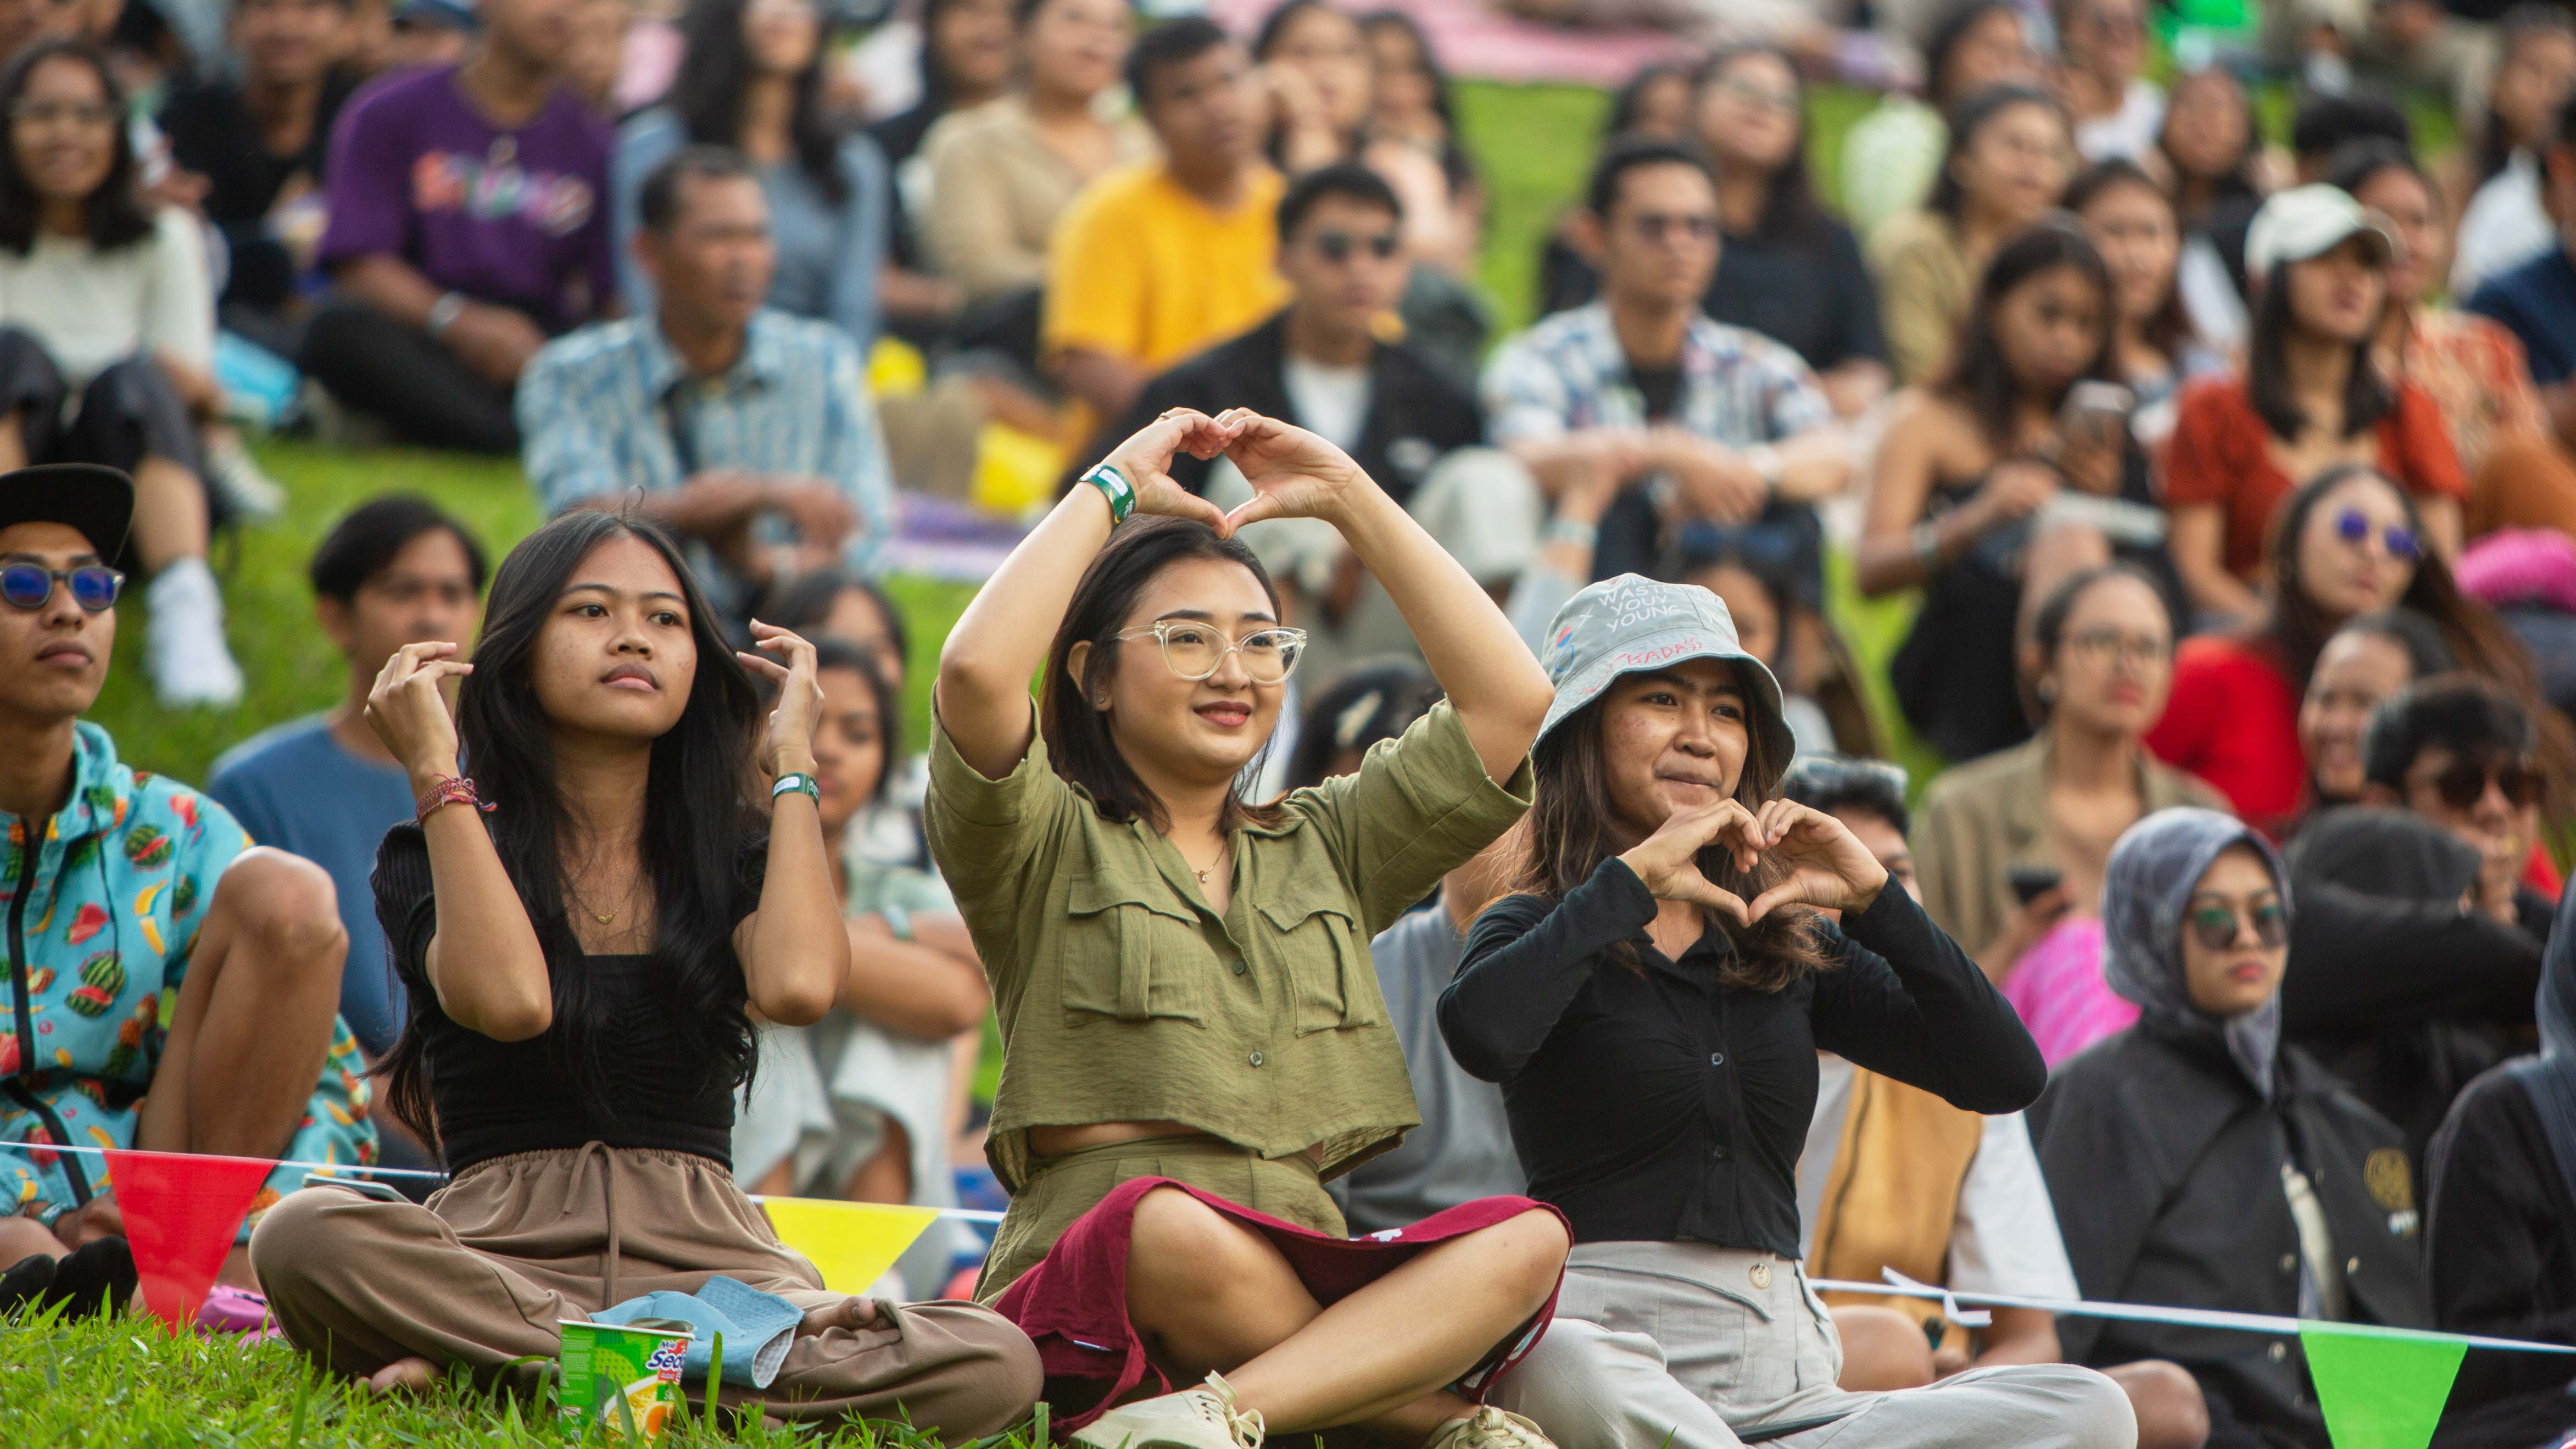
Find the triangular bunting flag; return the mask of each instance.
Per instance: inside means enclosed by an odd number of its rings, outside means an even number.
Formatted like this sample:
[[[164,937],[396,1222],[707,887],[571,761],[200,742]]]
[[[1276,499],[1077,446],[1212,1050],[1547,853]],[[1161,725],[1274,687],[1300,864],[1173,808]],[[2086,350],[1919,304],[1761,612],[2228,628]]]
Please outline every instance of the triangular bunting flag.
[[[2334,1449],[2425,1449],[2441,1416],[2466,1347],[2458,1338],[2374,1326],[2303,1321],[2299,1329],[2310,1371]]]
[[[275,1164],[259,1159],[110,1149],[105,1155],[147,1308],[177,1331],[190,1327],[233,1243],[240,1223]]]
[[[829,1290],[854,1295],[865,1293],[939,1216],[935,1208],[772,1196],[762,1203],[782,1242],[809,1258],[821,1273]]]

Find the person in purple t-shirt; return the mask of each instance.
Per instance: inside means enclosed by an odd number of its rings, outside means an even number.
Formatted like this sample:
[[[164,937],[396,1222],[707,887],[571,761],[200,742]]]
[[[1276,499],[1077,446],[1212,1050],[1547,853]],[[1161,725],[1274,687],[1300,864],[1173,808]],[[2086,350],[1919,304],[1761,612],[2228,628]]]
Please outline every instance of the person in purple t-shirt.
[[[411,441],[495,453],[519,450],[511,400],[520,372],[546,339],[601,315],[614,293],[614,271],[605,198],[612,131],[561,80],[580,0],[482,0],[482,29],[461,63],[393,74],[373,83],[347,104],[331,147],[326,186],[329,222],[318,252],[335,294],[310,327],[300,361],[340,402],[378,415]]]

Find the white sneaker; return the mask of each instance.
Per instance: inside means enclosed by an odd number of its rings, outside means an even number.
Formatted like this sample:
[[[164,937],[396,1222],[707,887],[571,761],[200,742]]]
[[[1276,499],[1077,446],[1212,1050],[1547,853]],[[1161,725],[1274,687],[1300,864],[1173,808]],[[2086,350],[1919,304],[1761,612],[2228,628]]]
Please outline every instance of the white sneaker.
[[[1084,1449],[1262,1449],[1266,1432],[1260,1412],[1238,1410],[1233,1390],[1214,1372],[1200,1387],[1112,1408],[1071,1436],[1071,1443]]]
[[[1447,1422],[1436,1431],[1423,1449],[1555,1449],[1553,1443],[1534,1422],[1525,1417],[1507,1412],[1489,1404],[1479,1407],[1472,1415]]]
[[[222,601],[215,581],[202,559],[184,559],[165,567],[146,589],[145,665],[157,698],[168,707],[229,707],[238,703],[245,689],[244,675],[230,653],[223,629]]]
[[[284,488],[266,475],[236,436],[206,449],[206,480],[237,516],[258,519],[275,518],[283,512],[287,498]]]

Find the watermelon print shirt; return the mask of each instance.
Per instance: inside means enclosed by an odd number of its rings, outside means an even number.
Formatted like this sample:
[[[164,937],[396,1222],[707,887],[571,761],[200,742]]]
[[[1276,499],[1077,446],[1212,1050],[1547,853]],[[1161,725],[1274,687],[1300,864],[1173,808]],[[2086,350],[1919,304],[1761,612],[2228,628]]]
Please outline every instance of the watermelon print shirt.
[[[222,871],[252,842],[222,805],[172,781],[121,765],[106,731],[86,721],[76,725],[75,788],[63,810],[41,822],[0,814],[0,959],[7,967],[6,1014],[0,1017],[0,1208],[52,1221],[105,1185],[102,1157],[44,1151],[46,1143],[119,1148],[133,1145],[140,1100],[149,1089],[192,950]],[[311,1162],[368,1163],[375,1159],[378,1134],[368,1117],[369,1091],[354,1038],[335,1017],[332,1045],[304,1119],[283,1156]],[[304,1168],[280,1168],[265,1186],[241,1232],[243,1242],[264,1207],[301,1184]]]

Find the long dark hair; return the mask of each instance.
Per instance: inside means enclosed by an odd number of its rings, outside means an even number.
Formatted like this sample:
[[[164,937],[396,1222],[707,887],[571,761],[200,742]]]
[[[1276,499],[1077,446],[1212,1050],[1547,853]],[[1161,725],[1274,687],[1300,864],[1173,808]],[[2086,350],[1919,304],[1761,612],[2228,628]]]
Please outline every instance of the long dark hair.
[[[2058,119],[2062,131],[2072,132],[2064,106],[2049,92],[2029,86],[2005,85],[1982,89],[1961,101],[1950,116],[1949,140],[1932,190],[1925,203],[1926,208],[1956,224],[1960,221],[1965,203],[1964,189],[1955,176],[1956,163],[1974,145],[1986,127],[2006,113],[2020,106],[2037,106]]]
[[[2013,291],[2049,271],[2074,269],[2099,291],[2104,309],[2103,343],[2078,380],[2112,380],[2115,354],[2115,299],[2106,264],[2089,239],[2072,224],[2052,218],[2026,230],[1999,248],[1987,267],[1961,329],[1959,345],[1948,374],[1935,385],[1935,392],[1963,406],[1978,422],[1992,447],[2007,452],[2014,450],[2016,412],[2024,390],[2007,357],[1995,323],[1996,314]],[[2063,391],[2048,402],[2052,410],[2063,402]]]
[[[1823,214],[1814,194],[1808,158],[1808,127],[1802,106],[1794,112],[1795,140],[1787,157],[1768,177],[1765,202],[1752,234],[1766,242],[1794,242],[1814,239],[1822,230]],[[1694,86],[1694,121],[1697,109],[1696,100],[1738,62],[1750,56],[1769,56],[1787,69],[1803,103],[1804,81],[1796,61],[1784,50],[1771,44],[1749,43],[1719,51],[1700,72]]]
[[[2526,42],[2544,36],[2576,40],[2576,24],[2562,7],[2554,4],[2523,3],[2505,12],[2496,23],[2498,70]],[[2490,86],[2490,101],[2479,121],[2475,162],[2477,183],[2482,184],[2507,167],[2516,146],[2492,103]]]
[[[1401,10],[1383,9],[1362,14],[1359,21],[1364,38],[1387,29],[1402,32],[1415,50],[1420,67],[1433,89],[1432,108],[1443,124],[1444,137],[1438,158],[1453,195],[1462,195],[1482,185],[1474,161],[1460,141],[1451,78],[1435,52],[1427,31],[1413,16]]]
[[[2278,510],[2270,534],[2267,562],[2273,591],[2267,633],[2298,692],[2303,693],[2325,643],[2346,621],[2328,615],[2306,589],[2299,569],[2299,540],[2312,513],[2340,488],[2357,477],[2376,480],[2398,500],[2410,528],[2425,541],[2420,509],[2406,490],[2370,464],[2350,463],[2328,469],[2300,486]],[[2461,593],[2447,564],[2427,540],[2421,544],[2409,586],[2393,604],[2431,620],[2462,667],[2504,683],[2525,699],[2537,698],[2536,676],[2529,656],[2491,611]]]
[[[750,1077],[755,1055],[744,978],[730,938],[750,882],[742,877],[766,831],[750,797],[753,740],[761,719],[759,699],[669,533],[650,521],[622,514],[580,509],[543,526],[510,552],[495,575],[471,676],[460,689],[457,716],[461,758],[496,811],[486,818],[494,847],[527,913],[548,964],[554,1005],[548,1045],[592,1111],[613,1111],[605,1060],[618,1046],[616,1027],[595,995],[569,917],[561,851],[574,826],[555,778],[551,729],[536,697],[532,674],[540,633],[581,561],[602,544],[633,537],[659,553],[679,581],[697,657],[689,701],[677,724],[651,744],[638,858],[653,890],[655,936],[651,974],[662,993],[661,1009],[682,1047],[661,1069],[739,1085]],[[434,1127],[421,1025],[435,998],[413,982],[407,1029],[376,1070],[389,1080],[388,1102],[399,1117],[428,1133]]]
[[[0,74],[0,117],[11,113],[21,101],[36,68],[56,59],[71,59],[89,67],[99,79],[103,102],[113,118],[109,169],[99,188],[82,202],[82,229],[85,239],[99,251],[115,250],[144,241],[155,233],[155,216],[138,191],[138,167],[126,125],[127,100],[102,50],[85,40],[60,38],[42,41],[21,52]],[[23,256],[30,252],[37,238],[40,200],[20,165],[14,144],[0,144],[0,247]]]
[[[2064,209],[2079,216],[2096,201],[2122,187],[2143,188],[2174,219],[2178,243],[2180,238],[2180,218],[2170,195],[2136,162],[2121,157],[2095,164],[2079,174],[2069,186],[2063,200]],[[2179,293],[2179,249],[2175,272],[2168,275],[2163,302],[2141,327],[2143,341],[2179,366],[2181,350],[2192,337],[2192,325]]]
[[[2261,117],[2251,97],[2232,73],[2213,66],[2185,72],[2174,80],[2173,89],[2211,79],[2224,81],[2231,89],[2243,121],[2245,139],[2238,157],[2228,171],[2210,179],[2212,186],[2211,204],[2231,200],[2255,200],[2263,194],[2254,174],[2264,143]],[[2174,109],[2169,105],[2157,134],[2156,148],[2177,180],[2176,195],[2180,193],[2185,173],[2174,157],[2168,138]],[[2186,226],[2196,226],[2203,217],[2182,217]]]
[[[1569,716],[1537,744],[1533,756],[1536,790],[1516,890],[1554,903],[1591,877],[1604,860],[1638,843],[1619,824],[1609,791],[1604,734],[1607,694]],[[1784,989],[1803,975],[1833,965],[1816,936],[1817,915],[1809,907],[1778,907],[1747,930],[1725,916],[1703,911],[1704,923],[1725,933],[1733,949],[1718,974],[1721,985],[1766,992]],[[1700,852],[1697,866],[1710,882],[1748,902],[1786,877],[1784,869],[1766,856],[1749,872],[1737,872],[1728,849],[1714,845]],[[1747,730],[1747,749],[1733,798],[1756,812],[1771,796],[1762,783],[1784,771],[1787,762],[1768,759],[1759,729]],[[1636,967],[1634,950],[1624,942],[1609,948],[1612,958]]]
[[[694,143],[734,149],[741,147],[742,107],[755,68],[742,27],[747,0],[693,0],[682,21],[683,59],[666,98]],[[844,134],[828,113],[822,94],[829,35],[819,33],[814,55],[796,78],[788,139],[798,167],[825,197],[836,204],[847,198],[850,182],[840,161]]]
[[[2014,0],[1969,0],[1946,13],[1935,26],[1925,46],[1925,83],[1932,105],[1945,110],[1964,97],[1944,94],[1944,74],[1954,54],[1973,29],[1989,15],[1998,12],[2009,12],[2027,33],[2028,22],[2022,6]]]
[[[2296,324],[2290,297],[2289,272],[2299,262],[2285,261],[2276,264],[2264,281],[2248,343],[2245,381],[2249,403],[2274,437],[2294,442],[2310,421],[2292,389],[2287,361],[2289,338]],[[2351,358],[2344,396],[2342,436],[2348,440],[2379,424],[2395,407],[2395,389],[2380,371],[2374,356],[2375,329],[2351,344]]]
[[[1086,790],[1099,814],[1112,821],[1143,820],[1158,831],[1168,829],[1168,810],[1136,774],[1112,738],[1107,717],[1069,677],[1067,662],[1076,643],[1091,644],[1088,672],[1095,687],[1106,685],[1122,665],[1129,645],[1116,637],[1139,598],[1166,567],[1197,558],[1236,564],[1251,572],[1277,614],[1278,590],[1255,553],[1237,538],[1221,538],[1203,523],[1173,517],[1137,518],[1118,529],[1085,569],[1050,648],[1040,698],[1040,730],[1053,766],[1063,779]],[[1264,823],[1277,817],[1274,809],[1243,802],[1239,780],[1228,796],[1220,830],[1247,820]],[[1160,669],[1146,640],[1144,662]]]
[[[1635,129],[1647,95],[1656,85],[1667,79],[1678,79],[1688,86],[1692,70],[1682,62],[1651,62],[1641,67],[1613,95],[1612,104],[1605,120],[1601,141],[1606,144],[1630,133]]]
[[[881,762],[878,776],[868,799],[881,802],[888,794],[902,758],[901,722],[902,697],[875,650],[834,636],[814,640],[817,673],[840,668],[857,674],[868,689],[876,715]]]

